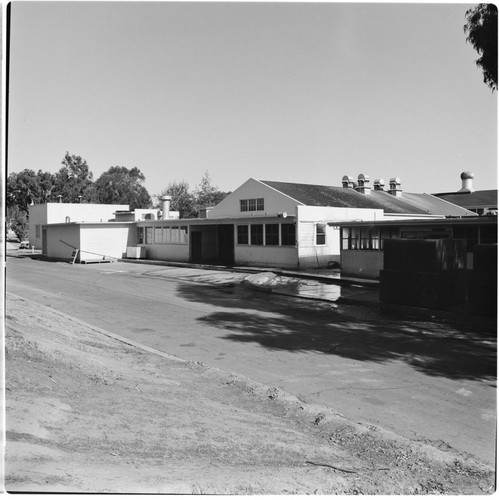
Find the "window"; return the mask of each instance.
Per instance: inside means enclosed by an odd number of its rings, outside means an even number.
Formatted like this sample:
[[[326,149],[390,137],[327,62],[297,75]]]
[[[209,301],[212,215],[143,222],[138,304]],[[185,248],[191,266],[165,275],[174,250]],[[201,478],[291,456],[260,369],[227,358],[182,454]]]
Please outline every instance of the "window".
[[[342,227],[341,234],[342,250],[383,250],[383,241],[392,237],[392,228],[350,227]]]
[[[279,245],[279,224],[266,224],[265,227],[265,245]]]
[[[249,229],[247,225],[238,225],[237,228],[237,243],[242,245],[244,244],[248,244],[249,242]]]
[[[163,243],[163,236],[162,227],[155,227],[154,230],[154,243]]]
[[[36,225],[35,228],[36,233],[35,237],[38,238],[40,238],[41,234],[41,225]]]
[[[294,224],[281,224],[281,245],[292,246],[296,245],[296,229]]]
[[[137,236],[138,240],[138,244],[144,244],[144,227],[138,227],[137,229],[138,233]]]
[[[264,209],[264,198],[255,198],[257,199],[252,199],[240,200],[240,206],[241,212],[254,211],[263,211]]]
[[[188,226],[180,226],[180,243],[183,244],[187,244],[188,242]]]
[[[152,244],[153,242],[153,227],[146,227],[145,230],[145,244]]]
[[[345,227],[341,229],[341,240],[342,244],[341,248],[344,250],[349,250],[350,248],[350,228]]]
[[[316,224],[316,245],[325,245],[326,243],[326,225],[324,224]]]
[[[380,235],[381,242],[380,240],[381,245],[380,249],[383,250],[384,246],[384,241],[388,239],[391,239],[395,237],[394,235],[396,234],[394,229],[390,227],[385,227],[381,228],[381,237]]]
[[[369,228],[365,227],[362,227],[360,231],[360,248],[364,250],[366,250],[370,248],[370,232]]]
[[[253,224],[250,226],[251,230],[251,244],[254,245],[263,245],[263,224]]]
[[[179,229],[181,229],[177,226],[172,226],[171,229],[171,235],[170,242],[173,243],[179,243],[180,241],[180,236]]]

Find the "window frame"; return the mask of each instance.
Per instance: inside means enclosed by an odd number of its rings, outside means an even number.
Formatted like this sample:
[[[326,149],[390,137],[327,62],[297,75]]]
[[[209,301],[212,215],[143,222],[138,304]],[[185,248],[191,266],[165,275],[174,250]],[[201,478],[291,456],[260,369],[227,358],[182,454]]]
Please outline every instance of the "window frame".
[[[249,245],[249,225],[247,224],[239,224],[241,225],[237,225],[237,244],[240,245]]]
[[[317,246],[325,246],[327,243],[326,233],[327,229],[327,224],[325,223],[316,223],[315,226],[315,238],[314,238],[316,247]],[[319,228],[323,229],[323,231],[319,232]],[[323,242],[318,241],[323,239]]]
[[[280,223],[281,237],[281,243],[280,241],[281,246],[296,246],[296,225],[293,223]],[[288,232],[288,228],[293,228],[292,232]]]
[[[265,230],[264,228],[265,236],[265,246],[280,246],[280,224],[276,223],[271,223],[269,224],[265,224]]]
[[[250,224],[250,245],[255,246],[263,246],[264,244],[264,224],[259,223],[261,224]]]

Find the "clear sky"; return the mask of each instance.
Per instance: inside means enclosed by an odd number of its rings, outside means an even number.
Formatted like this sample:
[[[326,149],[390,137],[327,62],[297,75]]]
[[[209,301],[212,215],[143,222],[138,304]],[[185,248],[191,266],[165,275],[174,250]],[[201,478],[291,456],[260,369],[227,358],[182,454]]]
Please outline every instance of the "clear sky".
[[[66,151],[85,158],[95,178],[112,166],[138,167],[146,177],[146,187],[152,196],[174,181],[186,180],[193,190],[207,170],[214,184],[224,191],[233,190],[249,178],[340,186],[342,175],[368,174],[372,179],[400,176],[403,189],[412,192],[454,191],[461,188],[460,172],[471,169],[475,174],[475,189],[497,189],[497,95],[484,84],[481,71],[474,63],[478,56],[464,35],[465,12],[472,4],[283,3],[53,2],[12,2],[9,81],[9,171],[28,169],[57,172]]]

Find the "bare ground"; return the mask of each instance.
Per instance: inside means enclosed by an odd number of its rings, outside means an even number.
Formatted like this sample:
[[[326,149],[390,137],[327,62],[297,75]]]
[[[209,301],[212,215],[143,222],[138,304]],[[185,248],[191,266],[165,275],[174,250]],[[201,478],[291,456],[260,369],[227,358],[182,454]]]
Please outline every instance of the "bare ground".
[[[241,376],[175,358],[131,345],[52,310],[17,297],[7,295],[5,349],[6,439],[5,489],[11,492],[95,492],[227,494],[423,494],[427,493],[466,494],[485,494],[494,492],[494,469],[456,451],[408,440],[373,426],[365,426],[348,421],[332,409],[307,404],[275,388],[263,386]]]

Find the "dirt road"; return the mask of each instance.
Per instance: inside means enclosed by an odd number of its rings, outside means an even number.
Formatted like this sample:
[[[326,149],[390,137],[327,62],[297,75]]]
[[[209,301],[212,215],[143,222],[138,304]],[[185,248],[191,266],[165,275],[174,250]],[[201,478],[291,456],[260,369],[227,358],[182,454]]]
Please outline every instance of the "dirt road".
[[[494,487],[493,469],[465,455],[408,440],[373,426],[358,425],[339,416],[328,408],[307,404],[277,389],[257,384],[244,377],[171,357],[118,340],[106,332],[83,325],[67,316],[35,303],[7,295],[6,366],[6,408],[7,430],[6,487],[8,491],[43,492],[77,492],[275,494],[291,493],[334,494],[491,493]]]
[[[9,291],[64,312],[79,319],[180,358],[202,362],[226,371],[237,372],[263,384],[280,388],[307,403],[323,405],[340,411],[347,419],[390,430],[413,441],[419,441],[444,449],[452,448],[469,453],[492,465],[495,459],[496,327],[493,320],[480,322],[478,318],[440,316],[434,312],[419,312],[310,301],[255,291],[239,284],[244,275],[223,271],[122,263],[74,266],[61,262],[47,262],[9,257],[7,261],[7,286]]]

